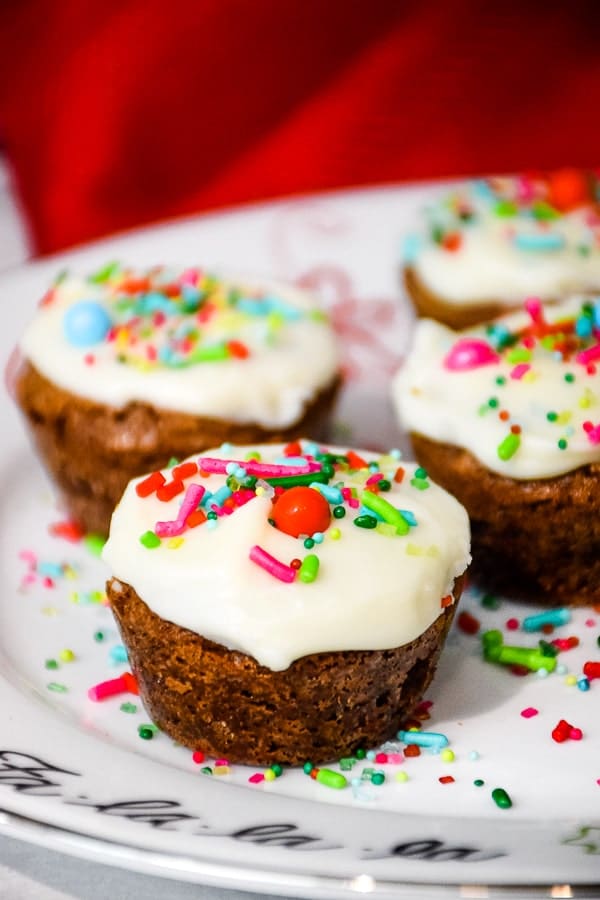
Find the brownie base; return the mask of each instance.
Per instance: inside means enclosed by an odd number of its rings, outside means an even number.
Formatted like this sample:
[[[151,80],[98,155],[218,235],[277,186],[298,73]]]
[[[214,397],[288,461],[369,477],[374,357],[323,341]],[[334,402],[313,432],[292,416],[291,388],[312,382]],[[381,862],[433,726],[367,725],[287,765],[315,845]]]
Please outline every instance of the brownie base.
[[[132,478],[165,466],[172,457],[180,459],[219,446],[225,442],[248,444],[288,441],[303,436],[322,439],[341,381],[337,377],[311,400],[298,420],[287,427],[267,429],[256,423],[238,423],[160,409],[141,402],[132,402],[121,408],[112,407],[80,397],[58,387],[47,379],[28,362],[24,362],[16,376],[14,388],[15,399],[26,418],[35,448],[56,486],[69,515],[87,531],[107,535],[112,513],[128,483]]]
[[[425,286],[412,267],[403,267],[403,279],[405,287],[419,317],[434,319],[456,330],[461,330],[486,322],[511,311],[522,307],[522,302],[511,303],[497,299],[483,299],[468,305],[454,303],[437,295]]]
[[[419,638],[401,647],[387,650],[328,652],[309,655],[293,662],[285,671],[273,671],[261,665],[251,656],[232,650],[163,619],[151,611],[131,586],[112,578],[107,585],[108,595],[145,707],[158,727],[184,746],[237,763],[254,765],[320,763],[352,754],[358,747],[373,747],[394,736],[421,699],[433,677],[456,606],[447,607]],[[458,579],[453,593],[458,601],[463,583]]]
[[[413,433],[411,437],[416,458],[436,482],[455,495],[468,511],[471,520],[472,552],[471,577],[487,589],[549,606],[582,606],[600,603],[600,464],[591,464],[557,477],[524,481],[511,479],[488,470],[467,450],[428,439],[422,435]]]

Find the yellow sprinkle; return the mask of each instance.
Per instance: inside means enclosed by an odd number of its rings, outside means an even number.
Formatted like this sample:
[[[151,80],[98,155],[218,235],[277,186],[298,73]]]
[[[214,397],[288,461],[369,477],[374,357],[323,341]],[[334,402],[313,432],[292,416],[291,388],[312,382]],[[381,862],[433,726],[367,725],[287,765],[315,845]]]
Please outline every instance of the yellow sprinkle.
[[[376,531],[381,534],[392,537],[396,535],[396,526],[383,522],[378,522],[376,527]]]
[[[453,762],[455,759],[455,755],[453,751],[448,748],[444,748],[440,753],[440,757],[443,762]]]
[[[406,772],[401,770],[396,773],[395,778],[396,781],[401,783],[405,783],[409,780],[409,776]]]
[[[62,661],[66,662],[70,662],[75,660],[75,655],[73,651],[68,648],[64,648],[59,653],[59,657]]]
[[[265,781],[274,781],[276,777],[275,772],[271,769],[269,768],[264,771],[264,777]]]
[[[423,548],[418,545],[412,543],[408,543],[405,550],[406,554],[414,556],[422,556],[424,553]]]
[[[229,774],[231,770],[229,766],[223,765],[219,766],[213,766],[213,775],[225,775]]]
[[[73,603],[79,603],[79,593],[77,592],[71,592],[69,596],[70,601]]]
[[[575,686],[577,683],[577,679],[576,675],[572,674],[568,674],[565,678],[565,684],[568,686]]]
[[[532,370],[528,370],[522,377],[521,381],[525,383],[531,383],[539,379],[539,374]]]
[[[265,491],[265,490],[262,486],[258,486],[255,488],[255,492],[256,496],[260,496],[264,495]]]
[[[583,394],[578,401],[579,407],[585,409],[596,404],[597,402],[597,398],[593,391],[586,387]]]
[[[58,611],[56,607],[48,606],[44,607],[42,607],[41,612],[45,615],[51,617],[58,615]]]
[[[330,529],[329,534],[330,538],[333,540],[339,540],[341,537],[341,532],[339,528],[333,527],[335,528]]]
[[[437,545],[430,545],[425,552],[428,557],[438,558],[440,554],[439,549]]]
[[[77,578],[77,573],[70,565],[65,565],[63,568],[63,573],[65,578],[69,580],[73,580]]]
[[[115,343],[117,348],[122,350],[126,348],[128,344],[129,340],[129,329],[122,327],[118,329],[115,338]]]
[[[557,416],[556,422],[561,425],[569,423],[572,417],[572,412],[567,410],[567,411],[562,412]]]
[[[184,542],[184,538],[179,536],[170,538],[167,542],[167,549],[176,549],[180,547]]]

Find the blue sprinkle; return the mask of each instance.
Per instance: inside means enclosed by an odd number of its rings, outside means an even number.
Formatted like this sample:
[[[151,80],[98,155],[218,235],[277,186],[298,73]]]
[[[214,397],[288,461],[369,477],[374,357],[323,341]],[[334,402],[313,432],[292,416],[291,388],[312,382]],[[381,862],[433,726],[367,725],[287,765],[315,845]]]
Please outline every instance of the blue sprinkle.
[[[262,300],[248,297],[240,297],[236,303],[236,309],[250,316],[265,316],[270,312],[269,305]]]
[[[55,578],[61,577],[64,573],[62,565],[56,563],[46,562],[39,562],[36,568],[37,573],[46,577]]]
[[[288,304],[286,301],[276,296],[266,298],[265,303],[268,304],[269,312],[274,312],[279,314],[289,321],[295,321],[301,318],[303,314],[301,310]]]
[[[123,644],[118,644],[111,648],[109,652],[109,656],[111,661],[115,663],[119,663],[126,662],[128,658],[127,653],[125,648]]]
[[[584,338],[589,337],[592,333],[593,329],[593,325],[592,318],[584,315],[577,319],[575,327],[576,334],[580,337]]]
[[[231,496],[232,492],[230,488],[226,485],[222,485],[212,496],[211,505],[222,506],[225,500],[227,500]]]
[[[141,296],[136,302],[133,307],[133,311],[137,314],[144,315],[148,315],[157,312],[163,312],[168,315],[178,311],[177,306],[163,294],[156,292],[151,292]]]
[[[201,499],[200,503],[200,507],[206,507],[210,500],[212,503],[213,494],[207,489]]]
[[[556,626],[564,625],[571,620],[571,614],[568,608],[560,608],[545,611],[541,613],[529,616],[523,619],[522,626],[523,630],[529,632],[537,631],[542,629],[544,625],[549,624]]]
[[[316,482],[312,482],[310,487],[318,491],[331,504],[338,505],[343,503],[343,496],[341,490],[334,486],[326,485]]]
[[[408,731],[402,730],[397,733],[398,739],[408,744],[414,744],[429,748],[436,752],[448,745],[449,741],[447,737],[440,733],[430,732]]]
[[[280,456],[275,459],[275,464],[281,465],[298,466],[306,466],[308,461],[305,457],[301,456]]]
[[[304,451],[307,455],[315,457],[319,452],[319,445],[313,442],[308,441],[304,445]]]
[[[323,543],[324,537],[323,533],[321,532],[314,532],[311,536],[315,544],[319,544]]]
[[[564,247],[566,242],[564,236],[560,233],[548,231],[549,232],[542,232],[526,233],[528,232],[517,233],[514,237],[514,242],[517,248],[524,251],[541,252],[546,252],[558,250]]]
[[[495,203],[497,199],[493,190],[487,181],[482,179],[476,179],[471,182],[471,187],[473,194],[483,200]]]
[[[360,515],[368,515],[375,518],[379,521],[383,521],[383,517],[378,513],[369,509],[365,505],[360,505],[358,513]]]
[[[420,253],[422,245],[422,240],[420,236],[415,234],[407,234],[402,241],[401,254],[401,258],[404,264],[411,264],[415,262]]]
[[[578,689],[585,692],[590,690],[590,686],[589,679],[585,676],[581,676],[577,681],[577,685]]]
[[[86,348],[97,344],[103,341],[112,326],[112,321],[107,311],[99,302],[91,301],[80,301],[69,308],[66,312],[63,319],[63,328],[66,339],[73,346],[79,348]]]
[[[411,526],[415,527],[418,523],[416,518],[413,512],[409,510],[400,509],[398,510],[406,522]]]
[[[594,323],[595,327],[600,327],[600,299],[596,299],[594,303],[593,311],[594,319]]]

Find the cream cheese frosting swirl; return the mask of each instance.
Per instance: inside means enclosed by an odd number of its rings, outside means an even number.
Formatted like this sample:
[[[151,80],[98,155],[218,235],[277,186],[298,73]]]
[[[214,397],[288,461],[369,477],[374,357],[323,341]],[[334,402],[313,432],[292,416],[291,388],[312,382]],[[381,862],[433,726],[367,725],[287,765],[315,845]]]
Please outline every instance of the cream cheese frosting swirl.
[[[129,584],[157,615],[207,638],[250,655],[272,670],[282,670],[304,655],[327,651],[385,649],[404,645],[424,632],[451,602],[454,580],[464,572],[469,562],[469,526],[465,510],[453,497],[429,481],[427,473],[412,463],[400,462],[397,451],[382,456],[319,446],[304,441],[300,444],[250,447],[226,446],[173,468],[131,482],[115,512],[103,556],[115,578]],[[175,481],[182,481],[177,494],[171,497]]]
[[[562,298],[570,293],[600,289],[600,218],[595,193],[596,181],[592,176],[577,170],[564,170],[547,176],[498,177],[467,183],[444,195],[425,212],[429,227],[423,236],[411,235],[405,245],[404,262],[414,270],[420,282],[440,299],[462,307],[493,300],[513,305],[531,293],[545,300]]]
[[[334,380],[339,369],[339,356],[334,333],[310,294],[280,283],[212,275],[194,267],[186,270],[161,267],[139,272],[112,265],[86,279],[68,275],[57,280],[42,302],[19,344],[22,353],[44,377],[74,394],[119,408],[137,400],[165,409],[237,422],[254,422],[267,428],[286,427],[300,418],[307,403]]]
[[[393,382],[393,397],[401,425],[408,431],[418,433],[430,439],[466,449],[491,470],[515,479],[549,478],[600,460],[600,300],[572,298],[560,304],[545,306],[537,299],[526,300],[524,310],[460,333],[431,320],[418,321],[412,350]]]

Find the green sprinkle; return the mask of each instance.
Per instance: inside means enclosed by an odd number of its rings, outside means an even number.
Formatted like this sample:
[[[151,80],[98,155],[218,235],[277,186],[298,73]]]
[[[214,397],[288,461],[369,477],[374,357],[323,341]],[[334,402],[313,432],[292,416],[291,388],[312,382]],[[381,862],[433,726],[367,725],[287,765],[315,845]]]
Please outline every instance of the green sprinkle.
[[[493,610],[497,610],[501,605],[501,601],[496,597],[490,594],[484,594],[480,601],[482,606],[487,609]]]
[[[362,748],[360,748],[355,751],[355,755],[356,759],[361,760],[365,758],[366,756],[366,752],[367,751]]]
[[[366,514],[360,515],[354,519],[354,525],[361,528],[368,529],[376,529],[378,521],[376,517]]]
[[[99,643],[103,641],[105,638],[104,632],[100,631],[96,631],[93,636],[94,640]]]
[[[491,397],[488,401],[488,406],[493,409],[497,408],[499,404],[499,400],[495,397]]]
[[[550,422],[555,422],[558,418],[558,414],[554,411],[549,411],[546,416],[547,420]]]
[[[348,783],[346,777],[342,774],[333,770],[328,769],[319,769],[315,780],[328,787],[335,789],[342,789],[346,787]]]
[[[411,479],[410,484],[415,488],[422,491],[427,489],[430,487],[430,483],[426,480],[422,478],[416,478]]]
[[[565,382],[569,383],[573,383],[575,380],[575,375],[572,373],[565,373],[564,378]]]
[[[272,486],[277,486],[290,487],[302,485],[310,486],[314,482],[327,483],[333,474],[333,467],[324,465],[320,471],[292,476],[279,476],[266,478],[265,481]]]
[[[172,468],[177,465],[179,464],[179,459],[176,457],[171,457],[168,462],[167,464],[167,468]]]
[[[512,201],[503,199],[498,201],[495,206],[495,212],[498,217],[511,217],[516,215],[518,210],[516,204]]]
[[[497,376],[495,380],[495,382],[498,386],[502,386],[506,384],[506,377],[504,376]]]
[[[559,449],[563,450],[567,449],[568,445],[568,443],[566,439],[562,438],[558,440],[557,445]]]
[[[423,467],[419,467],[415,470],[414,475],[414,477],[418,479],[426,479],[428,476],[428,472]]]
[[[215,520],[218,518],[217,513],[211,510],[207,515],[207,519]],[[273,519],[273,523],[274,525],[274,521]]]
[[[90,533],[83,538],[84,545],[89,552],[96,557],[100,557],[103,548],[106,541],[106,538],[98,534]]]
[[[512,364],[518,363],[529,362],[532,355],[529,349],[522,347],[515,347],[509,351],[506,356],[507,361]]]
[[[311,549],[313,548],[315,543],[313,539],[309,537],[307,537],[304,541],[304,547],[307,549]]]
[[[153,549],[161,545],[161,540],[153,531],[149,530],[139,537],[140,543],[148,549]]]
[[[115,274],[120,270],[120,262],[112,261],[107,264],[88,277],[88,282],[99,284],[106,282]]]
[[[342,771],[350,771],[356,763],[356,759],[353,757],[348,757],[346,758],[341,758],[339,761],[339,766]]]
[[[303,766],[303,770],[305,774],[309,775],[312,770],[314,767],[311,761],[306,761]]]
[[[47,684],[47,690],[57,693],[66,693],[69,689],[63,684],[55,682],[51,682]]]
[[[137,712],[137,705],[133,703],[127,701],[120,705],[120,710],[125,713],[130,714]]]
[[[492,792],[492,798],[497,806],[503,809],[507,809],[512,806],[512,802],[507,792],[502,788],[495,788]]]
[[[409,525],[400,512],[387,500],[371,491],[366,490],[361,493],[360,499],[363,505],[386,523],[394,526],[398,534],[407,534],[409,531]],[[359,527],[377,527],[377,522],[375,518],[375,525],[366,524]],[[354,524],[360,524],[357,518]],[[364,518],[368,518],[360,515],[359,519]],[[369,520],[375,517],[368,516]]]
[[[47,659],[45,663],[45,668],[49,670],[55,670],[59,668],[59,666],[58,662],[54,659]]]
[[[346,513],[345,507],[341,506],[336,506],[333,510],[333,515],[336,519],[340,519],[345,517]]]
[[[146,740],[152,740],[157,730],[156,726],[149,724],[143,724],[138,727],[138,734],[141,739]]]
[[[212,769],[209,765],[205,767],[201,768],[200,772],[203,774],[207,775],[211,775],[213,774]]]
[[[484,785],[484,780],[480,779],[475,779],[473,783],[475,786],[480,787]]]
[[[276,763],[271,765],[271,768],[273,772],[274,772],[276,777],[280,777],[283,773],[283,769],[281,765]]]
[[[497,453],[499,458],[504,461],[509,460],[518,450],[521,442],[520,435],[510,432],[497,447]]]
[[[386,492],[390,491],[392,486],[390,481],[387,479],[382,479],[376,484],[380,491]]]
[[[385,774],[382,772],[375,772],[371,778],[371,782],[375,785],[380,785],[384,783],[385,779]]]
[[[317,577],[319,569],[319,558],[313,554],[309,554],[304,559],[298,573],[299,579],[304,583],[313,583]]]

